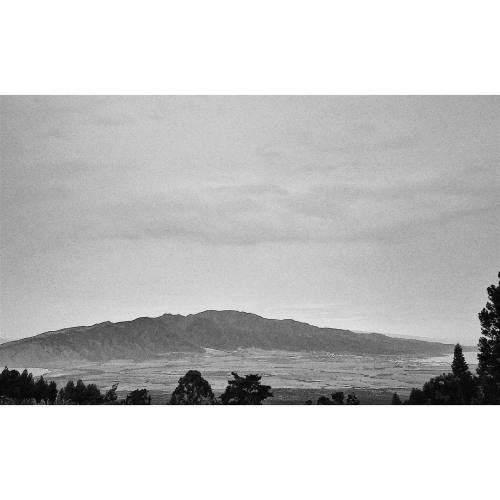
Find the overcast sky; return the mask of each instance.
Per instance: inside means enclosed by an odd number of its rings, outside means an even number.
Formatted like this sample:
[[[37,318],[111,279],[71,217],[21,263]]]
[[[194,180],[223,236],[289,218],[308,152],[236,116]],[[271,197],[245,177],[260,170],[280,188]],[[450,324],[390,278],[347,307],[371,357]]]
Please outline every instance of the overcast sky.
[[[499,97],[0,97],[1,209],[1,337],[17,338],[63,327],[170,313],[193,313],[208,309],[237,309],[275,318],[292,318],[317,325],[429,337],[475,344],[480,333],[477,313],[486,301],[485,288],[494,281],[500,268],[499,211],[500,186],[499,151]]]

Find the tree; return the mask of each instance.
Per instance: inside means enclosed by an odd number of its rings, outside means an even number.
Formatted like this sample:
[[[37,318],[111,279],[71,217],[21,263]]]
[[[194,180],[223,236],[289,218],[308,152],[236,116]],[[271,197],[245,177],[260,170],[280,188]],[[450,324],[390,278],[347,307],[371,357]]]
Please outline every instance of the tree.
[[[56,401],[58,393],[57,385],[55,381],[51,381],[48,386],[47,395],[47,396],[49,403],[54,404]]]
[[[29,400],[34,397],[34,386],[35,386],[32,373],[28,373],[27,369],[24,369],[19,378],[19,401]]]
[[[116,395],[117,388],[119,384],[115,382],[112,386],[106,393],[103,399],[105,404],[106,403],[112,403],[116,401],[117,399],[117,393]]]
[[[413,388],[410,393],[409,398],[406,404],[415,405],[421,405],[426,404],[426,399],[424,394],[422,390],[421,389]]]
[[[324,396],[320,396],[317,401],[317,405],[331,405],[332,403],[330,399],[328,397]]]
[[[64,388],[61,388],[58,394],[57,400],[58,404],[75,404],[75,385],[73,381],[69,380]]]
[[[5,367],[0,374],[0,396],[7,396],[7,393],[9,388],[10,370],[6,367]]]
[[[398,394],[396,393],[394,393],[392,397],[392,401],[391,404],[394,405],[401,405],[402,403],[400,398]]]
[[[481,390],[482,402],[489,404],[500,404],[500,280],[498,286],[492,284],[487,290],[489,300],[486,305],[478,315],[481,326],[481,336],[479,340],[478,366],[477,370]],[[500,278],[500,271],[497,276]]]
[[[37,403],[40,403],[42,400],[46,402],[48,401],[48,385],[45,381],[43,377],[44,376],[40,376],[37,381],[34,385],[33,397],[34,397]]]
[[[425,399],[425,404],[456,405],[465,404],[465,402],[460,379],[451,373],[443,374],[433,378],[424,384],[422,391]]]
[[[171,397],[170,404],[177,405],[199,405],[214,404],[215,400],[211,386],[202,376],[200,372],[195,370],[189,370],[184,376],[179,379],[178,384]]]
[[[151,397],[146,389],[137,389],[129,393],[126,397],[125,404],[132,405],[146,405],[151,404]]]
[[[346,402],[347,405],[360,405],[360,401],[359,400],[354,393],[348,395]]]
[[[469,372],[469,368],[465,360],[463,353],[462,348],[460,344],[456,344],[454,350],[454,356],[453,361],[451,366],[453,375],[457,377],[462,377]]]
[[[454,350],[454,358],[452,364],[452,374],[457,378],[462,395],[462,404],[470,404],[478,400],[478,382],[477,378],[473,376],[469,369],[469,367],[465,360],[461,345],[457,344]]]
[[[233,380],[229,380],[225,391],[221,396],[221,400],[223,404],[234,405],[260,405],[263,401],[269,397],[273,397],[270,386],[260,384],[261,376],[256,374],[252,374],[241,377],[235,372],[232,372]]]
[[[95,405],[101,404],[104,402],[104,398],[98,388],[95,384],[88,384],[85,388],[83,395],[83,399],[80,402],[80,404]]]
[[[342,392],[336,392],[331,395],[331,396],[333,404],[339,405],[343,405],[344,403],[344,393]]]

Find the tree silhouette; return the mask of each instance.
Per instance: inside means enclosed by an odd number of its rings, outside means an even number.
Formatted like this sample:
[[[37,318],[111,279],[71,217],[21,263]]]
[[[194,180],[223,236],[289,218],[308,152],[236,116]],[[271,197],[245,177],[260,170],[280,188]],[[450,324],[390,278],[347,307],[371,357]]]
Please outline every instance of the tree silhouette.
[[[170,404],[177,405],[193,405],[214,404],[215,400],[213,392],[209,383],[204,379],[199,371],[193,370],[189,370],[184,376],[179,379],[178,384],[171,397]]]
[[[79,404],[96,405],[104,403],[104,398],[97,386],[94,384],[90,384],[86,386],[83,397],[83,401]]]
[[[28,400],[34,397],[34,384],[33,375],[26,370],[28,369],[24,369],[19,378],[19,400],[21,401]]]
[[[414,405],[421,405],[426,404],[426,398],[422,390],[421,389],[413,388],[410,393],[409,398],[407,402],[407,404]]]
[[[358,399],[354,393],[348,395],[346,402],[347,405],[359,405],[360,403],[359,399]]]
[[[48,385],[47,395],[48,401],[53,405],[56,401],[58,393],[57,385],[55,381],[51,381]]]
[[[342,392],[336,392],[331,395],[332,400],[332,404],[339,405],[343,405],[344,403],[344,393]]]
[[[320,396],[317,401],[317,405],[331,405],[332,403],[330,399],[328,397],[324,396]]]
[[[500,280],[496,287],[493,283],[487,290],[489,301],[479,314],[482,335],[479,340],[478,366],[477,371],[482,394],[482,399],[484,403],[491,404],[500,404]],[[500,271],[497,276],[500,278]]]
[[[423,389],[423,393],[427,404],[454,405],[465,404],[465,402],[460,379],[451,373],[446,373],[433,378],[424,384]]]
[[[235,372],[232,372],[233,380],[229,380],[225,391],[221,396],[221,400],[223,404],[232,405],[260,405],[263,401],[269,397],[273,397],[270,386],[260,384],[261,376],[256,374],[252,374],[241,377]]]
[[[392,397],[391,405],[401,405],[402,403],[400,398],[398,394],[396,393],[394,393]]]
[[[151,404],[151,397],[146,389],[137,389],[129,393],[126,397],[125,404],[132,405],[146,405]]]
[[[69,381],[68,381],[65,387],[61,389],[58,396],[59,402],[61,404],[74,404],[75,394],[75,386],[74,382],[71,380]]]
[[[455,376],[459,377],[463,377],[466,373],[470,373],[469,368],[465,360],[463,353],[462,348],[460,344],[456,344],[454,350],[454,356],[453,361],[451,366],[452,368],[452,372]]]
[[[103,404],[104,398],[95,384],[86,385],[80,378],[75,385],[72,380],[68,381],[65,387],[60,390],[56,400],[60,404],[92,405]]]
[[[117,393],[116,395],[117,388],[119,384],[115,382],[112,386],[105,394],[103,399],[104,403],[112,403],[116,401],[117,399]]]
[[[37,403],[39,403],[43,400],[46,404],[48,400],[48,385],[45,381],[43,377],[44,376],[40,376],[37,381],[34,385],[33,397],[34,397]]]
[[[460,344],[456,344],[454,351],[454,358],[452,364],[452,373],[458,380],[458,381],[462,395],[462,404],[470,404],[478,400],[478,382],[477,378],[473,376],[469,369],[469,367],[465,360]]]

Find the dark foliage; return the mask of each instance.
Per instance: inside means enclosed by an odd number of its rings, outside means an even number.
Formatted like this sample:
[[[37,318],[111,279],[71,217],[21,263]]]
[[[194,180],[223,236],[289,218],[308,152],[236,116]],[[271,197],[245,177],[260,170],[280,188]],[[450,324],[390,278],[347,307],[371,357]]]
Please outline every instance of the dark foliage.
[[[426,404],[426,399],[424,394],[422,390],[421,389],[413,388],[410,393],[409,398],[406,404],[415,405],[421,405]]]
[[[21,374],[16,370],[9,370],[6,366],[0,374],[0,398],[5,401],[9,401],[13,404],[40,403],[54,403],[55,398],[51,389],[53,385],[47,383],[42,376],[35,381],[32,374],[25,369]]]
[[[117,395],[116,393],[118,385],[118,383],[115,383],[106,393],[104,396],[104,403],[107,404],[111,404],[117,401]]]
[[[493,284],[487,288],[488,298],[486,305],[478,315],[481,326],[481,335],[479,342],[477,377],[471,373],[463,355],[462,348],[458,343],[455,347],[451,373],[445,374],[433,378],[424,384],[423,389],[413,389],[406,404],[500,404],[500,280],[497,286]],[[500,278],[500,271],[497,276]]]
[[[500,280],[497,286],[493,284],[487,289],[488,299],[486,305],[479,314],[482,335],[479,340],[478,366],[477,371],[481,392],[482,401],[487,404],[500,404]],[[497,276],[500,278],[500,271]]]
[[[346,402],[347,405],[359,405],[360,403],[359,399],[358,399],[354,393],[348,395]]]
[[[391,404],[394,405],[401,405],[402,403],[402,402],[398,394],[396,393],[394,393],[392,397],[392,400]]]
[[[252,374],[241,377],[235,372],[232,372],[233,380],[229,380],[225,391],[221,396],[221,400],[222,404],[235,405],[260,405],[263,401],[269,397],[273,397],[270,386],[260,384],[261,376],[256,374]]]
[[[98,405],[104,403],[104,397],[95,384],[86,385],[82,380],[77,380],[76,386],[73,381],[68,381],[65,387],[60,390],[58,396],[57,400],[59,404],[78,405]]]
[[[126,397],[125,404],[132,405],[151,405],[151,397],[146,389],[137,389],[129,393]]]
[[[189,370],[184,376],[179,379],[178,384],[171,397],[170,404],[179,405],[193,405],[214,404],[215,400],[213,392],[209,383],[204,379],[199,371],[193,370]]]
[[[332,400],[332,404],[343,405],[344,403],[344,393],[342,392],[336,392],[331,395]]]
[[[452,372],[456,377],[460,377],[464,376],[468,371],[469,373],[469,368],[465,360],[463,353],[462,348],[460,344],[456,344],[454,350],[454,358],[451,366],[452,368]]]
[[[324,396],[320,396],[317,401],[317,405],[331,405],[332,403],[330,399],[328,397]]]
[[[48,396],[48,400],[50,404],[55,404],[55,403],[57,399],[58,391],[56,382],[52,381],[51,381],[48,386],[48,390],[47,392]]]
[[[460,382],[460,379],[451,373],[447,374],[443,374],[433,378],[424,384],[422,391],[426,402],[426,404],[451,405],[465,404]]]
[[[421,390],[417,389],[413,389],[407,404],[453,405],[459,405],[477,403],[478,393],[478,381],[471,373],[467,364],[464,359],[461,346],[457,344],[452,365],[452,373],[443,374],[433,378],[426,382]]]
[[[325,396],[320,396],[317,401],[317,405],[344,405],[344,396],[344,392],[339,391],[331,394],[331,399]],[[361,404],[359,400],[355,394],[351,393],[346,397],[345,404],[350,405],[357,405]]]

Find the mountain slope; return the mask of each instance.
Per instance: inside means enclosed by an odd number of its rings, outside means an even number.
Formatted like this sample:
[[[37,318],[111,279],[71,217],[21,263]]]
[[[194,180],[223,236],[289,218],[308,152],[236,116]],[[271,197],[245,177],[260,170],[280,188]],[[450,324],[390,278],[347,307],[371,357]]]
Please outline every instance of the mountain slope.
[[[0,345],[0,364],[9,364],[13,366],[47,366],[52,363],[75,361],[105,361],[113,359],[129,359],[140,360],[154,358],[170,352],[203,352],[204,348],[231,350],[242,348],[256,348],[274,350],[303,351],[323,351],[342,354],[391,354],[436,355],[452,352],[453,345],[390,337],[380,334],[357,333],[347,330],[321,328],[291,320],[281,320],[267,319],[253,314],[234,311],[205,311],[200,313],[186,316],[165,314],[156,318],[145,317],[117,323],[108,322],[47,332],[34,336]]]

